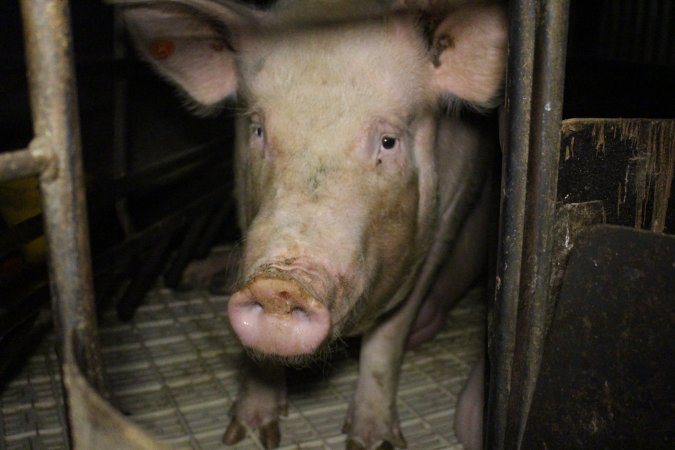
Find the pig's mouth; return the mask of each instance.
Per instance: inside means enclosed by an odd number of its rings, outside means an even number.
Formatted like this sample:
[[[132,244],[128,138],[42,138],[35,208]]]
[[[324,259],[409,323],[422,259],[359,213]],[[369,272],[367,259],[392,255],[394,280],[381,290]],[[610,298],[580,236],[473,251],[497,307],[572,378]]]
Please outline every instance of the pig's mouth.
[[[254,272],[242,289],[231,296],[228,306],[228,313],[231,326],[243,345],[254,359],[271,359],[291,365],[303,365],[327,352],[332,335],[331,313],[327,299],[332,293],[325,289],[325,283],[316,284],[314,274],[300,270],[284,270],[273,264],[266,264]]]
[[[276,354],[271,354],[263,353],[250,347],[244,346],[243,348],[248,358],[257,363],[262,364],[271,363],[299,369],[319,367],[329,359],[340,345],[345,345],[342,341],[327,340],[322,344],[312,353],[287,356]]]

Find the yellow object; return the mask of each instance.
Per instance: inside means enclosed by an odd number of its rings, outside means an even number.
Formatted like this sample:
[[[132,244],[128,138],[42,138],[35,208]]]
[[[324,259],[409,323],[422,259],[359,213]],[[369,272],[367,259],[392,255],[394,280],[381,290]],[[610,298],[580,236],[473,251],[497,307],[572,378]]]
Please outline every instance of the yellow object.
[[[8,225],[14,225],[39,214],[42,212],[40,194],[38,180],[36,176],[23,178],[0,183],[0,214]],[[45,251],[46,242],[44,236],[42,236],[23,246],[23,252],[27,262],[34,264],[39,263],[45,260]]]

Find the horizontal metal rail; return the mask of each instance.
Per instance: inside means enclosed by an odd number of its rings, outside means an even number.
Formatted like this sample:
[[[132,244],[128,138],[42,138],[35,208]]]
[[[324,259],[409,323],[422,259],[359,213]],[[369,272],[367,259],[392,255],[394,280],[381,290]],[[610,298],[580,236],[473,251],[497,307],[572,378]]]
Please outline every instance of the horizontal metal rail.
[[[35,149],[40,146],[35,144],[40,141],[34,140],[29,148],[4,153],[0,154],[0,182],[23,177],[40,174],[51,160],[43,148]]]

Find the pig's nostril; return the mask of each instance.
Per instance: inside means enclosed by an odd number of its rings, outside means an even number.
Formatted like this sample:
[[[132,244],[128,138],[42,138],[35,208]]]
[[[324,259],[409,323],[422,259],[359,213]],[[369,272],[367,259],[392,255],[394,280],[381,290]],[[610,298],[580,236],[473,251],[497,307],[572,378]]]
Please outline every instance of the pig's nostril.
[[[310,315],[308,310],[301,306],[292,306],[289,311],[288,307],[277,303],[273,301],[267,303],[263,301],[254,300],[249,303],[251,309],[257,313],[270,314],[279,313],[284,314],[289,314],[299,318],[306,318]]]
[[[305,318],[309,316],[308,312],[304,308],[296,306],[291,309],[291,314],[297,317],[299,316],[300,317]]]

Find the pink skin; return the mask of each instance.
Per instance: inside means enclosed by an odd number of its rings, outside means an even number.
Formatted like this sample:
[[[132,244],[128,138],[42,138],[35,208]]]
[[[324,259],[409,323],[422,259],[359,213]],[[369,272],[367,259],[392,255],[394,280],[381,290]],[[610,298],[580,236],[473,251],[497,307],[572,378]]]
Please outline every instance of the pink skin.
[[[454,426],[456,435],[463,444],[466,450],[479,450],[483,448],[483,418],[484,396],[484,378],[485,362],[482,358],[472,369],[467,382],[463,390],[460,395],[455,414]]]
[[[406,344],[406,349],[412,349],[431,339],[442,327],[445,323],[446,314],[472,285],[485,266],[488,249],[486,240],[477,238],[486,234],[490,227],[489,218],[491,195],[489,182],[484,187],[477,206],[466,219],[464,230],[473,230],[473,233],[461,233],[453,250],[418,311]]]
[[[244,346],[263,354],[272,354],[280,356],[299,356],[313,353],[330,335],[331,325],[329,312],[323,304],[313,297],[296,280],[290,279],[259,277],[253,280],[243,289],[234,294],[229,301],[228,314],[231,325]]]
[[[469,3],[458,9],[439,9],[431,37],[421,35],[417,8],[435,12],[436,0],[392,0],[397,12],[385,20],[360,20],[373,14],[388,13],[383,2],[340,2],[330,8],[318,0],[277,2],[271,11],[259,11],[230,0],[129,1],[124,14],[138,50],[161,74],[179,86],[201,111],[208,111],[236,92],[244,112],[237,120],[236,180],[240,225],[246,236],[241,289],[231,297],[228,309],[232,326],[244,346],[259,354],[278,356],[284,361],[299,361],[321,350],[328,342],[346,335],[363,334],[356,390],[345,421],[347,448],[370,449],[407,446],[398,425],[396,394],[406,340],[415,345],[431,337],[440,326],[442,313],[480,275],[485,231],[477,218],[489,203],[479,199],[488,179],[489,165],[484,151],[490,140],[476,128],[445,116],[438,108],[439,101],[456,98],[486,108],[497,105],[505,67],[506,42],[504,14],[499,7]],[[278,417],[287,409],[283,368],[270,362],[248,368],[223,442],[235,444],[251,429],[258,429],[265,448],[279,445]],[[313,18],[331,26],[304,27]],[[157,45],[171,43],[166,53],[156,53]],[[475,395],[468,396],[469,405],[476,405]]]
[[[419,312],[410,335],[406,344],[406,349],[413,349],[421,345],[434,337],[442,327],[445,321],[446,306],[441,302],[433,299],[427,299]]]

